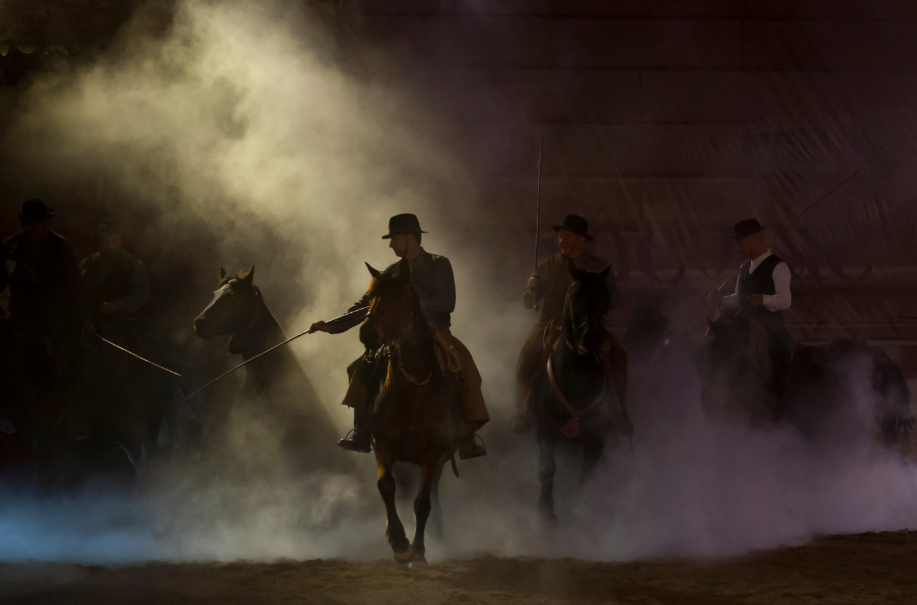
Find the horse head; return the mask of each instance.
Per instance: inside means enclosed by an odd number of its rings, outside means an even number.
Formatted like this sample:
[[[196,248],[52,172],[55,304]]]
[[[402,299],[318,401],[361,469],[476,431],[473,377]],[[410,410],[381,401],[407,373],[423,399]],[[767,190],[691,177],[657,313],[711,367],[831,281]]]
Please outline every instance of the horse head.
[[[254,265],[249,271],[241,270],[234,276],[228,275],[221,267],[221,275],[218,289],[213,292],[211,301],[207,306],[194,320],[194,331],[200,337],[206,339],[221,335],[244,333],[251,324],[261,304],[261,292],[253,283]]]
[[[611,269],[610,265],[600,272],[583,271],[576,268],[571,261],[569,266],[573,281],[568,290],[564,308],[563,321],[563,328],[567,344],[572,350],[581,355],[596,355],[608,348],[608,342],[604,326],[604,318],[611,306],[611,296],[607,286],[607,279]]]
[[[370,309],[360,329],[360,340],[367,348],[374,349],[384,344],[403,339],[413,326],[427,326],[421,311],[418,298],[411,284],[411,274],[410,263],[403,259],[395,266],[384,272],[380,272],[367,264],[372,280],[369,287]]]

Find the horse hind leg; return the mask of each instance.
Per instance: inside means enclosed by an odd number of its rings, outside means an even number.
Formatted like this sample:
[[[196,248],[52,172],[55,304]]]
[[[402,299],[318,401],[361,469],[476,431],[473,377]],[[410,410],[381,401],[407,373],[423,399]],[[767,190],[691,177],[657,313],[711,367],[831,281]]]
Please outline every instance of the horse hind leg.
[[[543,437],[538,440],[540,458],[539,463],[540,494],[539,501],[539,511],[542,522],[546,527],[550,528],[556,525],[557,521],[554,509],[553,484],[556,467],[554,443],[550,438]]]
[[[422,468],[422,486],[414,502],[415,520],[415,533],[412,546],[413,550],[413,559],[410,565],[412,569],[426,566],[424,537],[426,524],[429,518],[432,507],[431,500],[431,492],[441,465],[440,458],[426,461]]]
[[[396,494],[396,481],[392,473],[392,465],[386,463],[377,457],[379,472],[377,486],[386,508],[387,518],[386,535],[393,551],[396,562],[404,564],[410,562],[413,557],[412,547],[406,536],[404,528],[397,514],[395,498]]]

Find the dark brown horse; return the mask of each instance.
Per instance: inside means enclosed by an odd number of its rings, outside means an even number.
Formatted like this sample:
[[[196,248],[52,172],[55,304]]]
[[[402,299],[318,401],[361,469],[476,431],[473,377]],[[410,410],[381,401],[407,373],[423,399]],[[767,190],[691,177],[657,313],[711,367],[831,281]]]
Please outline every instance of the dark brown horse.
[[[789,423],[809,440],[834,439],[844,440],[865,429],[863,421],[868,417],[888,445],[896,444],[899,431],[911,432],[915,425],[910,411],[908,386],[900,369],[887,355],[862,342],[842,341],[825,346],[798,346],[787,379],[786,393],[778,399],[769,387],[771,376],[763,329],[747,316],[727,314],[710,323],[710,339],[699,352],[696,359],[703,383],[701,403],[709,414],[735,417],[756,424],[778,421]]]
[[[354,462],[330,445],[336,441],[336,431],[328,414],[290,348],[280,347],[245,366],[246,375],[243,393],[245,403],[258,402],[261,406],[253,412],[258,421],[264,422],[277,437],[291,470],[300,471],[333,470],[352,473]],[[229,276],[222,268],[218,290],[213,293],[211,303],[194,319],[194,330],[199,337],[207,339],[220,335],[231,335],[228,351],[246,361],[287,339],[280,326],[267,307],[260,289],[253,284],[254,272],[253,268]],[[268,444],[261,443],[252,445],[259,448]]]
[[[579,270],[570,262],[573,281],[567,293],[561,321],[561,336],[548,355],[546,371],[533,383],[532,410],[535,418],[540,457],[539,472],[541,487],[539,510],[543,521],[550,526],[556,523],[554,504],[555,446],[559,441],[572,440],[582,445],[583,461],[580,482],[585,481],[595,469],[605,446],[606,433],[613,428],[630,432],[631,426],[623,405],[623,393],[618,393],[607,378],[612,344],[604,326],[604,318],[610,308],[610,294],[607,287],[607,275],[610,267],[598,273]]]
[[[458,441],[458,413],[455,383],[445,376],[437,360],[432,330],[423,316],[418,297],[410,282],[410,263],[404,260],[383,274],[367,265],[373,278],[369,288],[370,310],[360,329],[360,340],[369,350],[380,350],[386,367],[373,419],[374,447],[378,470],[378,488],[385,504],[387,515],[387,534],[396,562],[414,565],[426,565],[424,538],[426,524],[431,512],[431,492],[443,462],[454,454]],[[414,503],[416,525],[413,542],[409,541],[396,510],[396,479],[393,472],[396,462],[409,462],[421,467],[421,486]]]

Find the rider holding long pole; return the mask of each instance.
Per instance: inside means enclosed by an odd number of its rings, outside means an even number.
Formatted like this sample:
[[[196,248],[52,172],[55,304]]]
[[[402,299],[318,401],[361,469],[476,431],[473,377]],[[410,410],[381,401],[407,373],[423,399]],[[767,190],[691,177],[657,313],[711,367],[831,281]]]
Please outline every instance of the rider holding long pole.
[[[471,430],[459,445],[459,458],[466,459],[486,455],[486,449],[475,441],[475,433],[490,419],[481,391],[481,376],[468,349],[451,332],[451,315],[455,306],[455,286],[451,262],[445,257],[428,253],[420,246],[423,232],[417,218],[414,214],[400,214],[389,220],[389,233],[382,238],[390,240],[390,247],[398,257],[408,260],[411,266],[411,283],[420,300],[420,305],[425,318],[433,329],[436,340],[458,358],[461,368],[458,378],[460,407]],[[340,440],[339,446],[347,450],[366,453],[370,451],[372,438],[371,417],[376,385],[364,378],[364,373],[372,370],[374,353],[370,351],[348,367],[350,383],[344,403],[354,409],[354,436]],[[349,309],[350,314],[333,322],[318,321],[310,327],[311,332],[321,331],[335,334],[344,332],[362,323],[368,309],[369,297],[368,292]]]
[[[558,234],[559,252],[541,262],[529,279],[523,298],[524,308],[535,309],[540,302],[542,306],[539,322],[532,328],[523,345],[516,370],[516,393],[517,415],[512,424],[512,430],[517,433],[526,433],[532,425],[528,410],[532,387],[535,380],[544,369],[546,361],[546,348],[552,345],[560,331],[559,318],[562,312],[567,293],[572,281],[569,264],[582,271],[600,272],[610,265],[609,261],[586,251],[586,243],[592,239],[588,232],[588,223],[586,218],[568,213],[562,224],[553,228]],[[627,380],[627,354],[614,337],[609,333],[609,363],[607,368],[622,410],[626,398]],[[613,272],[609,272],[608,283],[612,310],[618,305],[618,291]]]

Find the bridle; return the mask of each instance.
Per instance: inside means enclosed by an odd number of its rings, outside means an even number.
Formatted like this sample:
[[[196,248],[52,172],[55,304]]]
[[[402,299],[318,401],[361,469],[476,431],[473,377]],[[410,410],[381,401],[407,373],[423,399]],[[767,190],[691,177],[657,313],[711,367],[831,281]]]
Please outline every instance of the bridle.
[[[409,374],[403,364],[400,345],[394,341],[389,345],[389,351],[388,356],[391,361],[393,357],[397,368],[409,384],[416,386],[424,386],[430,383],[433,375],[433,369],[431,368],[427,377],[423,380],[419,380]],[[379,307],[371,302],[371,306],[365,321],[372,318],[382,324],[383,334],[391,331],[392,323],[380,314],[374,311]],[[413,308],[409,308],[407,321],[410,325],[414,320]],[[409,293],[413,291],[412,285],[408,284],[407,287]]]

